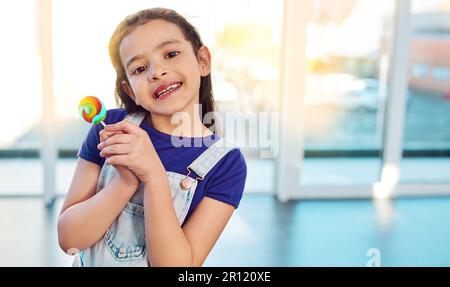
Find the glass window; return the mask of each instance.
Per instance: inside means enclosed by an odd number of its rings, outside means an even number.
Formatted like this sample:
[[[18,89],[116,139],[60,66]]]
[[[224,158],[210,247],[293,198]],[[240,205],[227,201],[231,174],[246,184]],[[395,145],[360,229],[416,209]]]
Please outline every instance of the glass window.
[[[0,52],[3,56],[0,76],[2,83],[2,95],[3,107],[0,117],[2,124],[2,131],[0,135],[0,195],[12,195],[35,194],[42,192],[42,166],[38,158],[40,145],[39,140],[39,122],[42,110],[41,71],[38,37],[36,1],[32,0],[0,2],[0,32],[2,36],[2,43],[0,47]],[[20,178],[27,178],[27,180],[17,180]]]
[[[410,74],[408,88],[404,135],[403,158],[401,165],[401,182],[406,183],[441,183],[450,181],[450,55],[450,2],[443,0],[432,1],[420,0],[413,0],[412,5],[411,31],[412,35],[410,53]]]
[[[308,63],[308,71],[305,101],[304,135],[305,158],[300,181],[302,185],[369,185],[378,180],[381,158],[383,118],[385,106],[389,48],[392,35],[392,20],[395,1],[384,0],[380,1],[363,0],[327,1],[312,0],[313,12],[307,26],[307,40],[306,55]]]

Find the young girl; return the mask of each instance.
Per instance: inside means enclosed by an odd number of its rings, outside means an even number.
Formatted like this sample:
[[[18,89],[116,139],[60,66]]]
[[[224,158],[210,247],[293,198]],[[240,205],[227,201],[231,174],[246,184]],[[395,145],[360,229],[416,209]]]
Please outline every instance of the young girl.
[[[209,51],[203,44],[195,28],[176,12],[168,9],[156,8],[141,11],[128,17],[119,24],[111,39],[109,47],[110,56],[117,75],[116,82],[116,98],[125,108],[108,110],[105,122],[107,126],[97,125],[92,127],[79,152],[79,159],[67,197],[62,207],[58,223],[58,234],[60,246],[65,251],[80,250],[78,263],[82,266],[201,266],[214,245],[241,199],[246,179],[246,164],[243,156],[239,150],[214,133],[202,121],[204,115],[213,111],[214,104],[211,86],[211,59]],[[181,126],[170,121],[177,112],[188,116],[189,122],[183,121]]]

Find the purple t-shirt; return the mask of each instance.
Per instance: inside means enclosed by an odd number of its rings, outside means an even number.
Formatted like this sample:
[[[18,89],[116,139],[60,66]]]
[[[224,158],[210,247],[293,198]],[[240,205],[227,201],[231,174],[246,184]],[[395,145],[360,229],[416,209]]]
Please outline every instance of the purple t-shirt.
[[[187,220],[192,212],[205,196],[212,198],[231,205],[237,208],[241,199],[245,185],[247,171],[245,159],[239,149],[233,149],[224,156],[209,172],[204,179],[199,181],[190,207],[186,219]],[[198,144],[194,145],[194,141],[200,138],[189,138],[192,144],[191,147],[175,147],[172,143],[172,136],[161,132],[151,127],[144,119],[140,125],[148,134],[163,165],[166,170],[182,174],[187,174],[187,166],[195,160],[200,154],[204,152],[207,148],[203,142],[201,147],[197,147]],[[104,163],[105,159],[99,155],[100,151],[96,148],[99,143],[99,132],[104,128],[100,123],[91,128],[78,153],[79,157],[99,165],[101,167]],[[124,108],[108,110],[104,123],[109,124],[120,122],[126,117],[127,113]],[[214,135],[208,137],[209,143],[216,141],[221,137]],[[197,176],[193,171],[190,175],[193,179]]]

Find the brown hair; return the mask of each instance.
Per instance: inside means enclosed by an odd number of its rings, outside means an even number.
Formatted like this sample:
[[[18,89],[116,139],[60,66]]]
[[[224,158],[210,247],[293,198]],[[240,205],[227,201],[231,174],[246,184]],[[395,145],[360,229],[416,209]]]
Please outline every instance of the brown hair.
[[[117,104],[125,108],[128,113],[140,112],[147,112],[144,108],[135,104],[135,102],[127,95],[122,86],[122,81],[128,81],[124,66],[121,60],[119,52],[120,45],[124,37],[133,31],[133,29],[152,20],[161,19],[177,25],[181,30],[186,40],[191,43],[193,50],[196,55],[199,49],[203,44],[199,34],[195,27],[190,24],[185,18],[173,10],[162,8],[153,8],[139,11],[126,17],[117,27],[112,36],[109,43],[109,52],[110,58],[116,72],[115,96]],[[215,106],[212,89],[211,73],[206,76],[201,78],[199,93],[199,102],[202,108],[202,120],[207,112],[214,112]],[[213,124],[205,124],[208,128]]]

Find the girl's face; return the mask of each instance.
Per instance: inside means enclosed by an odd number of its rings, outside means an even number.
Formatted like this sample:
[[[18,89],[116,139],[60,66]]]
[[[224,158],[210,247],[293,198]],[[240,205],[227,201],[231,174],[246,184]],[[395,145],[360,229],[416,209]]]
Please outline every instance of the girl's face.
[[[199,102],[200,77],[209,75],[210,69],[210,55],[207,47],[201,47],[195,56],[191,43],[186,39],[178,26],[170,22],[158,19],[150,21],[137,27],[121,41],[119,52],[129,83],[123,80],[122,84],[125,91],[136,103],[155,115],[170,116],[179,111],[189,112],[194,105]]]

